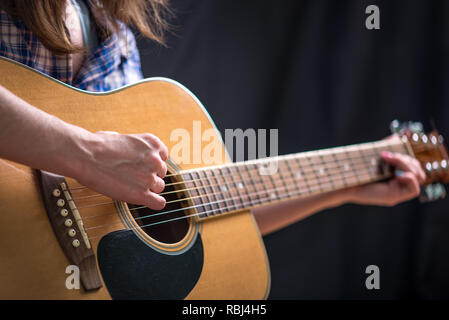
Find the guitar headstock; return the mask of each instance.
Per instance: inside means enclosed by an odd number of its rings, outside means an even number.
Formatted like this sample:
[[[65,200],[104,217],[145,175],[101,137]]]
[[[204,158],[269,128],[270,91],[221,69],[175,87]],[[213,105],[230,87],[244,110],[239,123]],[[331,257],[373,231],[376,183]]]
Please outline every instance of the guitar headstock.
[[[424,202],[436,200],[445,197],[446,193],[444,185],[449,183],[449,159],[448,150],[444,143],[444,138],[435,130],[428,133],[424,132],[422,123],[416,122],[412,122],[400,123],[396,120],[391,123],[391,129],[393,133],[397,133],[408,146],[411,150],[415,158],[420,162],[422,167],[425,172],[427,177],[422,189],[420,200]]]

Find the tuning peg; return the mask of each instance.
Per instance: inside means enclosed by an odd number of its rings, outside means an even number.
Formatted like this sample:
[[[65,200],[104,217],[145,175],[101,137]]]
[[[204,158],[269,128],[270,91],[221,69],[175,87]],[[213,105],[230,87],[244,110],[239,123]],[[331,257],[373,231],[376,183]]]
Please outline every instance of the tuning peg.
[[[418,133],[419,134],[424,132],[423,125],[421,122],[409,122],[407,126],[410,131],[414,133]]]
[[[393,134],[398,133],[400,133],[403,128],[402,124],[396,119],[392,121],[390,125],[390,129]]]
[[[444,185],[439,183],[435,183],[437,184],[431,184],[423,188],[422,189],[421,194],[419,198],[420,202],[429,202],[444,198],[445,198],[446,194],[446,191]]]
[[[423,124],[420,122],[414,122],[410,121],[405,123],[402,123],[396,119],[392,121],[390,125],[390,129],[392,133],[400,133],[405,130],[407,129],[414,133],[418,134],[423,133]]]

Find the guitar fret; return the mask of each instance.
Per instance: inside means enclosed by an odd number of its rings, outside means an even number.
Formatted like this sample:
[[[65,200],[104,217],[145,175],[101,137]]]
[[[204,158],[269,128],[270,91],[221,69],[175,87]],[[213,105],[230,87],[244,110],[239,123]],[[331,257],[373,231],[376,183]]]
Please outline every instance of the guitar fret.
[[[274,178],[273,179],[274,174],[270,174],[269,176],[270,180],[272,186],[271,189],[273,193],[271,193],[270,199],[277,200],[281,200],[281,196],[280,196],[278,191],[277,188]]]
[[[232,186],[233,182],[232,181],[232,176],[227,174],[223,170],[223,168],[220,168],[219,170],[225,182],[224,189],[225,187],[226,192],[228,192],[230,196],[228,201],[232,201],[232,207],[236,209],[240,209],[244,207],[243,202],[239,201],[240,197],[239,197],[238,193],[236,193]],[[225,179],[228,178],[231,180],[229,182]],[[236,194],[233,194],[233,190],[234,192]]]
[[[246,165],[248,166],[238,166],[239,170],[238,168],[239,173],[242,178],[242,180],[246,182],[247,181],[250,183],[246,184],[245,182],[245,187],[252,202],[252,198],[255,197],[254,201],[257,201],[257,205],[263,203],[263,201],[261,201],[260,197],[257,191],[257,188],[252,177],[251,176],[248,171],[250,167],[250,165]],[[259,176],[259,174],[256,175]]]
[[[293,180],[295,186],[298,191],[298,195],[301,195],[301,193],[299,185],[294,173],[290,165],[290,159],[286,159],[285,162],[288,170]]]
[[[247,199],[248,199],[249,206],[253,206],[254,204],[251,198],[250,193],[247,186],[246,182],[243,177],[240,170],[241,165],[236,165],[238,166],[235,166],[236,171],[240,178],[240,180],[238,183],[238,188],[241,190],[245,189]]]
[[[228,170],[232,179],[234,187],[235,192],[237,193],[240,198],[242,207],[245,207],[246,205],[246,203],[242,195],[241,190],[243,188],[239,188],[239,182],[236,181],[234,175],[234,173],[232,169],[234,169],[234,167],[227,167]]]
[[[333,162],[337,164],[337,167],[336,167],[338,171],[339,177],[341,177],[343,181],[343,187],[346,187],[348,184],[346,180],[345,175],[342,171],[341,168],[342,167],[338,165],[338,160],[335,154],[335,153],[332,154]]]
[[[306,157],[306,158],[312,167],[313,168],[312,172],[315,179],[318,183],[318,187],[321,192],[324,192],[323,188],[323,184],[321,179],[317,173],[316,164],[313,162],[311,157]]]
[[[362,154],[357,147],[353,152],[354,158],[358,159],[357,161],[359,165],[358,169],[358,173],[357,175],[359,179],[359,182],[367,182],[371,180],[371,179],[368,169],[367,171],[366,161],[363,154]]]
[[[284,169],[284,174],[286,177],[288,194],[289,193],[291,198],[292,197],[298,196],[299,192],[299,188],[298,187],[297,182],[292,171],[291,170],[287,159],[283,163],[285,168]]]
[[[265,179],[264,177],[265,175],[260,173],[259,170],[259,168],[254,164],[253,163],[254,169],[256,169],[259,174],[260,182],[259,182],[262,186],[267,196],[264,198],[269,200],[264,200],[267,201],[271,201],[271,198],[268,190],[265,183]]]
[[[286,197],[288,197],[288,190],[282,175],[281,162],[280,160],[278,163],[278,169],[276,173],[275,186],[276,189],[280,195],[281,199],[283,199]]]
[[[342,153],[338,153],[334,154],[334,157],[339,164],[340,168],[342,167],[341,172],[341,176],[342,178],[345,182],[345,186],[349,186],[353,185],[356,180],[356,179],[353,175],[355,168],[354,168],[352,163],[350,162],[346,152],[340,152]]]
[[[305,172],[302,167],[298,158],[294,159],[292,159],[294,164],[296,168],[297,166],[297,171],[295,175],[295,179],[298,180],[298,184],[300,188],[301,194],[304,195],[310,194],[311,191],[308,182],[308,177],[307,177]]]
[[[307,192],[307,194],[311,194],[312,192],[308,181],[308,177],[306,176],[299,158],[295,158],[296,162],[298,166],[298,169],[301,175],[302,176],[306,186]]]
[[[195,182],[194,182],[197,187],[198,192],[200,196],[201,202],[205,210],[205,214],[209,217],[209,216],[213,215],[214,208],[213,207],[210,203],[211,202],[209,198],[207,188],[204,186],[202,178],[199,170],[194,177],[195,178]],[[203,200],[204,196],[206,198],[204,202]]]
[[[279,161],[278,167],[279,177],[280,182],[281,180],[282,185],[280,188],[281,190],[285,190],[285,194],[288,199],[290,196],[290,190],[288,190],[288,186],[285,181],[284,174],[285,171],[282,168],[281,170],[281,165],[285,164],[284,163],[284,161]]]
[[[353,168],[353,170],[355,170],[355,166],[351,156],[349,153],[349,151],[344,152],[346,153],[348,161],[350,162]],[[359,174],[355,174],[354,178],[356,179],[357,183],[361,183],[360,182],[358,175]]]
[[[377,179],[378,175],[375,169],[375,159],[373,149],[369,149],[367,150],[363,150],[365,151],[359,150],[359,151],[362,155],[367,167],[368,174],[371,180],[373,180]]]
[[[323,165],[323,168],[325,169],[322,169],[323,171],[322,175],[326,177],[330,185],[330,189],[333,190],[335,190],[335,187],[332,178],[328,169],[328,166],[325,164],[327,163],[325,160],[323,155],[321,154],[319,154],[319,156]]]
[[[211,193],[207,184],[207,180],[205,180],[203,174],[205,173],[202,171],[198,171],[198,179],[200,179],[202,187],[202,191],[203,195],[207,200],[206,201],[208,207],[209,207],[207,215],[209,216],[213,216],[215,214],[216,206],[211,198]]]
[[[202,204],[201,195],[201,190],[197,188],[196,180],[193,171],[192,173],[188,173],[186,178],[183,174],[183,177],[184,181],[190,181],[185,183],[186,187],[189,191],[193,204],[193,205],[196,209],[198,213],[199,218],[203,218],[208,216],[204,207]]]
[[[211,170],[205,170],[204,173],[207,178],[207,180],[210,184],[210,185],[213,195],[212,195],[217,208],[217,212],[213,214],[224,212],[223,211],[223,203],[224,203],[223,199],[222,194],[219,189],[218,186],[217,182],[212,180],[213,174],[209,171]]]
[[[260,175],[265,191],[267,195],[267,201],[271,201],[270,202],[279,198],[276,196],[276,192],[274,191],[275,187],[274,183],[273,185],[273,180],[272,173],[268,174],[262,175]]]
[[[371,143],[371,148],[366,151],[365,156],[367,159],[367,161],[369,169],[370,177],[371,175],[373,180],[377,180],[380,177],[384,176],[383,172],[381,172],[380,167],[383,162],[381,159],[379,147],[374,143]]]
[[[233,197],[225,194],[225,193],[229,194],[229,192],[224,179],[221,181],[219,176],[217,175],[215,170],[211,170],[212,175],[216,183],[218,191],[219,196],[221,197],[220,202],[222,209],[221,207],[222,212],[226,212],[228,208],[232,208],[230,207],[235,205],[233,204],[229,204],[230,198]]]

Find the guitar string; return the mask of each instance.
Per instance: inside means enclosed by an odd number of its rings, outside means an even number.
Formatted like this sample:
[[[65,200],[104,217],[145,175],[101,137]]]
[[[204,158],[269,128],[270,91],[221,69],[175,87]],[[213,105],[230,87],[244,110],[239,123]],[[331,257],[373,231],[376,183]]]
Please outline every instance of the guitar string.
[[[190,218],[206,214],[206,218],[214,216],[207,216],[207,213],[214,212],[214,210],[210,210],[204,212],[192,214],[174,218],[151,223],[136,227],[131,228],[127,228],[127,230],[133,230],[145,228],[153,226],[176,221]],[[299,196],[301,196],[305,194],[297,193],[290,195],[278,200],[281,201],[286,200],[289,198]],[[233,208],[235,209],[228,211],[231,212],[235,210],[240,210],[235,204],[231,204],[223,209],[229,209]],[[97,229],[103,227],[107,227],[113,225],[120,225],[120,223],[110,223],[112,224],[101,225],[94,227]],[[95,236],[88,236],[89,240],[90,240],[104,236],[102,235]],[[388,178],[388,176],[383,177],[379,176],[378,178],[381,179]],[[260,203],[250,207],[249,209],[256,206],[262,204]],[[315,191],[323,191],[320,188]],[[88,228],[93,230],[94,228]],[[267,198],[263,198],[264,200]],[[88,229],[86,229],[86,233],[87,231]],[[258,200],[261,201],[263,200]]]
[[[303,195],[302,191],[298,191],[292,195],[287,186],[284,187],[276,188],[274,190],[287,189],[287,194],[275,200],[282,200],[282,198],[295,196],[296,193],[302,194]],[[147,226],[159,224],[163,223],[177,220],[190,217],[195,215],[191,215],[172,219],[160,221],[159,222],[148,225],[141,226],[141,228]],[[250,194],[245,195],[249,201],[249,205],[252,206],[253,204],[251,203],[250,196],[255,194],[258,195],[262,194],[264,192],[268,195],[268,192],[273,190],[265,190],[265,191],[257,192]],[[317,179],[317,184],[313,186],[316,191],[320,190],[323,191],[323,183],[319,181],[321,179]],[[209,212],[216,212],[216,208],[211,210],[194,214],[197,215],[206,214]],[[370,175],[370,171],[374,168],[372,167],[366,167],[368,176],[372,179]],[[222,208],[218,209],[225,210],[233,207],[237,208],[236,204],[231,205],[233,206],[229,206]],[[383,179],[388,177],[387,175],[381,176],[378,175],[375,180]],[[324,185],[331,186],[331,191],[334,187],[331,180]],[[203,203],[195,207],[209,205],[212,203]],[[309,185],[309,194],[314,192],[312,188],[311,189]],[[259,202],[257,205],[262,203],[259,195]],[[105,227],[112,224],[108,224],[106,225],[100,225],[103,227]],[[95,227],[90,227],[89,229],[101,227],[97,226]],[[182,208],[183,212],[184,211],[189,208]],[[268,197],[263,198],[266,199],[270,199],[269,195]],[[231,198],[233,199],[238,198],[238,196]],[[345,187],[346,182],[345,182],[342,187]],[[231,199],[223,200],[224,201],[228,201]]]
[[[244,161],[237,163],[231,163],[217,166],[224,168],[230,167],[234,167],[237,165],[242,165],[255,163],[259,164],[263,164],[269,162],[280,161],[286,159],[300,159],[303,157],[307,159],[312,157],[315,155],[332,155],[332,153],[326,154],[326,152],[331,152],[339,148],[332,148],[316,151],[310,151],[297,154],[291,154],[274,157],[276,159],[270,158],[266,158]],[[360,152],[371,151],[375,149],[387,148],[404,147],[404,141],[396,141],[382,140],[373,142],[353,145],[344,147],[340,147],[339,153],[353,152]],[[197,170],[193,169],[194,170],[186,170],[179,173],[175,173],[167,175],[164,177],[182,176],[182,174],[190,173]],[[81,190],[90,188],[86,186],[78,186],[71,188],[71,191]],[[206,169],[209,167],[204,167],[200,169]],[[367,149],[362,149],[363,146]],[[211,169],[215,168],[213,165]]]
[[[334,160],[330,159],[332,160],[322,162],[317,164],[315,163],[308,163],[307,165],[303,165],[297,164],[298,167],[304,171],[308,169],[313,172],[313,171],[317,166],[320,169],[325,169],[334,168],[329,167],[329,164],[334,164],[337,162],[342,162],[350,160],[348,159],[338,159]],[[204,171],[203,171],[206,176],[205,178],[196,179],[178,182],[177,184],[185,184],[190,182],[199,181],[205,181],[209,183],[211,178],[220,177],[226,180],[224,177],[228,177],[231,175],[224,175],[222,174],[214,175],[214,177],[208,177]],[[165,192],[160,193],[161,196],[169,194],[177,193],[209,187],[218,186],[216,185],[210,185],[208,186],[191,188],[171,191]],[[80,200],[104,196],[105,195],[99,194],[82,197],[74,197],[74,200]],[[366,155],[361,154],[361,156],[353,157],[351,161],[357,160],[361,160],[366,161]],[[87,207],[91,207],[99,205],[107,205],[113,202],[107,202],[98,204],[90,205]],[[248,174],[252,171],[258,171],[258,168],[250,169],[251,170],[245,169]],[[185,172],[181,174],[186,175],[191,174],[191,172]],[[235,182],[244,182],[244,180],[240,180],[238,181],[232,181]],[[166,184],[166,187],[171,185],[175,184]],[[371,154],[371,156],[379,156],[377,155]],[[242,164],[238,166],[242,169]],[[232,166],[232,167],[237,169],[237,166]],[[284,164],[284,162],[279,162],[280,164]],[[207,171],[207,167],[203,169]],[[306,159],[310,161],[312,159]]]
[[[195,188],[185,189],[181,190],[183,191],[178,191],[178,193],[182,192],[185,193],[185,191],[194,189],[198,190],[199,189],[205,189],[208,187],[217,186],[215,185],[212,185],[208,186],[204,186]],[[97,206],[102,205],[106,205],[113,204],[113,202],[105,202],[107,203],[102,203],[86,206],[79,207],[79,209],[84,208]],[[224,183],[227,184],[236,184],[236,182],[244,182],[239,180],[240,181],[235,181],[228,183]],[[177,202],[182,201],[182,199],[177,199],[173,202]],[[257,183],[264,183],[264,181],[258,180]],[[363,166],[366,163],[362,163],[362,168]],[[335,169],[340,168],[342,168],[337,166]],[[360,166],[360,162],[358,162],[358,166]],[[138,209],[143,208],[141,207],[139,208],[135,208]],[[210,178],[208,182],[210,183]],[[304,169],[303,172],[305,172]],[[188,200],[188,198],[185,199]]]
[[[220,177],[224,180],[224,177],[230,177],[229,173],[225,175],[223,174],[211,176],[207,176],[205,172],[207,171],[206,167],[204,172],[207,177],[201,177],[200,179],[196,179],[181,181],[174,183],[165,184],[165,187],[173,186],[174,185],[185,184],[195,182],[210,182],[210,178]],[[162,196],[164,195],[187,191],[194,190],[205,187],[196,187],[194,188],[184,189],[165,192],[158,194]],[[97,197],[107,197],[102,194],[96,194],[82,197],[74,197],[73,200],[82,200],[89,199]],[[313,172],[313,166],[319,166],[316,164],[311,164],[300,167],[306,170],[311,168]],[[259,171],[259,168],[247,169],[249,167],[245,165],[245,170],[249,173],[252,171]],[[332,164],[337,161],[330,161],[320,163],[323,165]],[[237,180],[232,182],[224,184],[229,184],[237,182],[243,182],[246,180]],[[185,175],[191,175],[191,173],[182,173]],[[358,159],[363,159],[363,157],[359,157]],[[331,167],[322,167],[328,169]],[[218,186],[216,185],[207,185],[210,186]],[[341,166],[336,168],[342,168]],[[237,168],[236,166],[232,168]],[[339,160],[342,161],[344,160]]]
[[[161,212],[141,217],[135,218],[133,219],[138,220],[175,212],[184,211],[195,208],[200,207],[210,206],[217,203],[224,202],[236,199],[242,196],[240,195],[236,196],[222,200],[211,202],[202,203],[198,205],[176,209],[169,211]],[[277,187],[273,189],[265,191],[258,191],[244,195],[244,196],[248,198],[248,202],[249,206],[254,206],[251,202],[250,197],[254,195],[261,195],[264,193],[268,195],[268,192],[277,191],[287,189],[286,194],[287,198],[295,195],[299,192],[300,195],[305,193],[303,191],[299,191],[293,192],[292,196],[292,191],[288,191],[288,186],[284,186],[282,187]],[[319,183],[319,181],[312,188],[308,188],[309,190],[307,194],[313,193],[314,192],[313,188],[317,190],[322,190],[323,185],[328,186],[333,186],[331,181],[324,183]],[[370,179],[368,180],[377,179],[384,176],[378,174],[376,178],[372,177],[371,178],[372,168],[367,168],[365,173]],[[112,223],[110,224],[106,224],[90,227],[86,227],[86,231],[92,229],[96,229],[100,227],[104,227],[117,224],[118,223]],[[219,210],[224,210],[230,208],[229,206],[223,208],[219,208]],[[269,196],[265,199],[281,200],[283,199],[274,199]],[[218,209],[213,209],[206,212],[216,212]],[[340,187],[345,187],[345,183]],[[236,206],[235,204],[232,206]],[[260,203],[260,196],[259,201]]]
[[[178,199],[171,201],[167,201],[166,204],[168,204],[200,198],[211,196],[215,196],[216,199],[218,194],[223,197],[224,191],[220,192],[206,193],[206,194]],[[334,179],[334,182],[340,182],[340,180],[344,180],[352,178],[359,174],[348,174],[348,172],[344,172],[340,179]],[[317,182],[314,184],[311,186],[316,186],[322,184],[321,179],[315,174],[314,179],[309,179],[309,186],[311,182]],[[111,205],[116,202],[108,202],[90,206],[86,206],[78,207],[78,209],[90,208],[94,206],[105,205]],[[93,218],[115,214],[117,213],[115,212],[108,213],[97,215],[85,217],[86,220]],[[137,207],[128,209],[131,211],[148,208],[149,207],[143,206]],[[258,176],[262,178],[261,180],[253,181],[257,184],[262,184],[266,183],[262,176]],[[245,180],[230,182],[223,184],[230,185],[235,185],[240,182]],[[292,175],[287,176],[289,177],[283,179],[284,181],[293,179],[293,181],[296,181]],[[156,213],[155,215],[159,215],[165,213],[170,213],[173,211]],[[203,189],[210,187],[211,186],[202,186]],[[365,167],[370,170],[374,167]],[[231,191],[226,191],[224,192],[231,193]],[[207,205],[210,203],[205,203],[203,204]],[[150,216],[145,216],[145,218]]]
[[[138,227],[143,228],[149,226],[158,224],[165,223],[181,219],[188,218],[194,216],[198,216],[213,212],[215,212],[215,210],[210,210],[202,212],[196,214],[180,217],[172,219],[164,220],[158,222],[145,225]],[[287,199],[290,197],[305,195],[298,192],[297,192],[293,194],[288,194],[281,199],[277,199],[280,201]],[[85,230],[92,229],[97,229],[101,227],[106,227],[111,225],[120,224],[118,223],[113,223],[109,224],[101,225],[95,227],[91,227]],[[236,208],[233,210],[239,210],[235,204],[230,205],[224,208],[225,209]],[[322,189],[321,188],[317,188],[313,191],[322,191]],[[383,177],[379,177],[379,179],[386,178],[387,176]],[[255,206],[262,204],[260,203]],[[133,229],[137,229],[135,228],[130,228]],[[250,206],[253,207],[253,205]],[[263,198],[266,199],[268,198]],[[263,200],[258,200],[261,201]]]
[[[225,201],[227,200],[222,200],[224,201],[218,201],[207,203],[203,203],[199,206],[205,206],[209,205],[209,207],[212,203],[216,203]],[[288,190],[288,187],[282,187],[280,188],[275,188],[274,190],[285,189],[287,189],[287,197],[291,196],[288,194],[292,192]],[[365,162],[363,163],[361,163],[365,165],[366,168],[366,157],[369,155],[365,154],[361,154],[364,158]],[[166,214],[172,212],[179,211],[179,208],[178,210],[167,212],[161,212],[155,215],[163,214]],[[317,185],[323,185],[322,180],[317,178]],[[333,184],[332,179],[329,179],[329,182],[326,184]],[[257,193],[252,193],[256,195],[262,194],[259,192],[255,192]],[[369,168],[368,166],[368,173],[373,168]],[[248,200],[250,200],[249,202],[251,202],[251,200],[249,199],[249,195],[247,193]],[[335,160],[334,164],[335,166],[335,162],[339,162]],[[293,177],[292,177],[288,179],[293,179]],[[236,197],[231,198],[234,199],[238,197]],[[181,209],[184,210],[186,210],[186,208]],[[218,208],[222,210],[224,209],[222,208]],[[214,212],[217,209],[213,209]],[[205,195],[201,196],[204,197]],[[254,167],[256,167],[255,164]],[[364,168],[365,170],[367,169],[365,168]],[[273,190],[269,190],[272,191],[274,191]],[[218,198],[216,197],[215,197],[216,199]],[[259,180],[258,183],[260,182]],[[146,217],[141,217],[144,218]]]
[[[205,167],[203,172],[205,173],[206,177],[202,177],[198,179],[185,180],[172,183],[165,184],[165,188],[166,187],[194,182],[205,181],[209,181],[211,177],[207,176],[206,173],[208,169]],[[336,162],[331,159],[330,161],[326,161],[319,163],[312,163],[302,167],[306,169],[311,168],[314,166],[331,164]],[[79,197],[74,198],[74,200],[82,200],[87,199],[104,196],[103,194],[94,194],[96,195],[91,195]],[[238,163],[234,163],[237,165],[232,166],[233,168],[242,167],[248,168],[248,165],[241,165]],[[192,172],[184,171],[178,175],[191,175]],[[226,177],[230,175],[222,175],[224,174],[216,175],[214,173],[213,178],[217,177]],[[363,159],[366,157],[362,156],[360,157],[354,157],[351,159]],[[250,170],[261,171],[260,169],[256,167],[256,168]],[[164,195],[169,193],[161,193],[158,195]],[[347,159],[339,159],[339,161],[343,161]],[[284,164],[284,162],[279,162],[277,163]],[[168,177],[171,175],[167,175],[164,177]],[[240,182],[244,180],[240,180],[236,182]],[[245,169],[247,173],[249,170]],[[293,158],[288,160],[294,160]]]
[[[204,185],[199,187],[180,189],[161,193],[158,195],[164,195],[180,193],[185,193],[188,191],[196,190],[225,185],[237,185],[237,183],[245,183],[245,180],[233,180],[232,182],[228,182],[217,184]],[[345,161],[341,159],[327,162],[327,164],[331,164],[335,166],[331,167],[324,165],[326,166],[321,166],[320,169],[325,170],[335,170],[339,171],[337,175],[344,173],[343,169],[347,170],[344,165],[335,165],[336,163]],[[302,170],[304,176],[306,176],[312,173],[312,174],[316,175],[315,164],[308,164],[310,165],[298,167],[298,170]],[[353,162],[352,170],[362,168],[366,165],[366,160],[362,157],[358,157],[357,162]],[[95,204],[82,206],[78,207],[78,209],[88,208],[100,206],[105,205],[113,204],[115,202],[103,202]],[[225,181],[231,175],[216,175]],[[198,179],[195,181],[205,181],[209,183],[212,177],[208,177],[210,178]],[[258,171],[258,168],[246,170],[249,176],[252,171]],[[281,179],[291,178],[290,175],[286,177],[279,174]],[[81,197],[76,198],[72,198],[75,200],[82,200],[86,198]],[[263,180],[257,180],[257,183],[263,183]],[[181,200],[178,199],[173,202],[178,202]],[[105,195],[98,194],[97,196],[103,196]],[[306,172],[307,169],[312,169],[310,170]],[[257,176],[262,177],[262,174]],[[184,198],[187,200],[190,198]],[[165,203],[169,204],[170,202]]]
[[[208,197],[211,195],[215,195],[215,199],[218,199],[217,195],[220,194],[223,199],[223,193],[215,193],[209,194],[211,193],[207,193],[199,196],[193,197],[190,198],[190,199],[194,198],[199,198]],[[167,214],[173,212],[179,211],[179,208],[178,210],[172,211],[168,211],[157,213],[154,215]],[[316,181],[313,182],[317,182],[316,185],[322,184],[322,179],[318,179],[318,175]],[[112,213],[92,216],[92,218],[105,215],[116,214],[116,212]],[[130,210],[135,210],[144,208],[146,207],[139,207],[135,208],[131,208]],[[343,179],[348,178],[351,176],[346,174],[343,177]],[[263,180],[263,179],[257,181],[257,184],[265,182]],[[174,201],[172,202],[175,202],[183,201],[183,199],[178,199]],[[210,203],[208,204],[207,202],[202,204],[206,205],[204,206],[209,205],[210,207]],[[223,201],[216,201],[214,202],[210,202],[213,203],[218,203]],[[293,177],[289,177],[286,179],[294,179]],[[330,180],[329,178],[330,183],[333,183],[331,178]],[[141,218],[145,218],[150,216],[145,216]],[[287,192],[291,192],[288,189],[287,187]],[[366,164],[366,163],[367,162],[361,164],[367,165]],[[113,204],[113,202],[109,203],[107,204]],[[237,197],[233,197],[234,200]],[[202,188],[208,188],[206,187],[208,186],[204,187]],[[189,199],[189,198],[186,198],[185,200]],[[364,155],[364,157],[368,156]],[[366,161],[366,157],[364,160]],[[373,153],[374,155],[374,150]],[[212,190],[213,192],[213,187]]]
[[[184,207],[167,211],[163,211],[145,216],[135,218],[135,220],[138,220],[171,213],[178,212],[182,210],[195,208],[200,206],[204,206],[228,201],[236,199],[237,197],[226,198],[226,199],[209,202],[205,202],[198,205],[188,207]],[[196,198],[201,198],[212,195],[223,195],[223,191],[222,193],[208,193],[201,195],[193,197],[185,198],[172,201],[172,203],[186,200],[190,200]],[[276,191],[280,189],[287,189],[287,193],[292,192],[288,190],[288,186],[281,187],[269,190],[264,190],[265,193]],[[96,218],[100,216],[105,216],[109,215],[116,214],[116,212],[112,212],[104,214],[86,217],[85,220],[92,218]],[[141,206],[139,207],[129,208],[130,211],[148,208],[145,206]],[[311,186],[318,186],[324,184],[317,178],[317,183]],[[342,182],[347,178],[352,178],[356,175],[348,175],[345,177],[343,177]],[[369,176],[372,168],[366,168]],[[325,183],[332,184],[338,181],[334,180],[333,182],[330,181]],[[249,197],[252,194],[243,194],[243,196]],[[294,179],[292,176],[286,179]],[[219,197],[215,196],[216,200]],[[114,204],[114,202],[110,202],[112,203],[107,204]],[[261,179],[259,182],[263,182]],[[343,182],[343,187],[345,184]],[[257,192],[262,192],[261,190]],[[82,209],[81,207],[77,209]],[[231,193],[230,191],[227,193]]]

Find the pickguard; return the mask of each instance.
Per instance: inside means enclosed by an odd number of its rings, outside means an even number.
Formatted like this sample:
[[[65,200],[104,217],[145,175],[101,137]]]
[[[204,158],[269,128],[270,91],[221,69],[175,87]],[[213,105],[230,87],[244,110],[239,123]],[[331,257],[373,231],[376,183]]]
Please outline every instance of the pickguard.
[[[120,230],[108,234],[100,240],[97,251],[98,262],[104,282],[110,294],[113,299],[184,299],[194,287],[200,277],[203,265],[203,248],[200,233],[196,239],[194,244],[184,253],[177,255],[164,254],[153,249],[144,243],[130,230]]]

